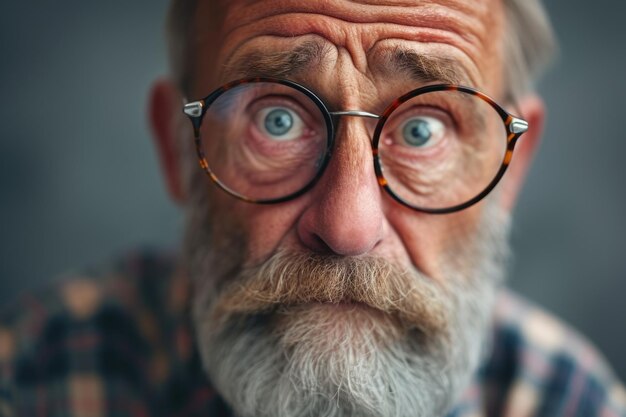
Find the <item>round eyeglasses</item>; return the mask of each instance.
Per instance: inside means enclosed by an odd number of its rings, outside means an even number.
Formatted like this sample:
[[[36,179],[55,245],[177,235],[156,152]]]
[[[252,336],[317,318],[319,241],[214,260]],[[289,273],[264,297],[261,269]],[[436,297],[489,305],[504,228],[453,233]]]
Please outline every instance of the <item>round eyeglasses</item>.
[[[304,86],[288,80],[268,78],[250,78],[231,82],[215,90],[204,99],[186,104],[183,109],[193,124],[196,148],[201,166],[215,184],[228,193],[244,201],[261,204],[279,203],[296,198],[312,188],[323,173],[330,160],[335,139],[335,122],[341,115],[377,119],[371,143],[375,170],[379,184],[398,202],[414,210],[430,213],[449,213],[469,207],[484,198],[496,185],[508,167],[517,140],[528,128],[527,122],[510,114],[488,96],[469,87],[444,84],[430,85],[413,90],[398,98],[379,115],[357,110],[330,111],[318,96]]]

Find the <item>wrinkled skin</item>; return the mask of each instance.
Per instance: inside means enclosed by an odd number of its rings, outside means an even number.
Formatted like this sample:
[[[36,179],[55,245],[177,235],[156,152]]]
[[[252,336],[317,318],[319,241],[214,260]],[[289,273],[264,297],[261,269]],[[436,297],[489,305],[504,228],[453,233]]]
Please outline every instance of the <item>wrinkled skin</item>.
[[[421,54],[449,58],[465,77],[465,82],[495,97],[500,95],[502,66],[500,38],[502,17],[501,4],[495,0],[483,2],[442,1],[438,2],[362,2],[340,1],[307,2],[297,1],[227,2],[226,10],[216,10],[204,1],[198,11],[196,24],[200,33],[192,96],[197,99],[232,78],[232,73],[221,70],[249,51],[273,52],[294,48],[312,38],[325,44],[324,64],[290,77],[316,91],[332,109],[360,109],[379,112],[394,98],[420,85],[405,75],[391,73],[384,65],[384,53],[401,46]],[[247,237],[246,262],[257,265],[281,247],[350,256],[368,255],[389,257],[406,266],[412,265],[438,280],[443,254],[475,229],[481,206],[460,213],[441,217],[416,213],[393,202],[378,185],[374,173],[368,132],[362,119],[346,119],[341,121],[334,154],[322,179],[312,191],[294,201],[276,206],[256,206],[236,202],[221,193],[211,196],[223,212],[234,213]],[[221,19],[219,30],[209,23]]]

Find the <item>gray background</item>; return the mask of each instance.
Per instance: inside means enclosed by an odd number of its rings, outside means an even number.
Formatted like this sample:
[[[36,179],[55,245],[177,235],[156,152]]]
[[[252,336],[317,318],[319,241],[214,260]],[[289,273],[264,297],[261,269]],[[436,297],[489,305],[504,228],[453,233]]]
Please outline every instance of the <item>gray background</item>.
[[[175,247],[181,226],[180,215],[164,193],[144,114],[149,82],[166,71],[162,26],[166,0],[105,1],[61,0],[55,1],[1,2],[0,18],[0,305],[20,293],[75,267],[101,261],[125,250],[146,244]],[[624,240],[626,233],[626,194],[624,190],[626,147],[625,133],[626,53],[625,2],[605,0],[555,0],[547,4],[562,45],[560,60],[539,86],[550,110],[546,136],[518,206],[513,238],[516,257],[510,285],[562,317],[595,341],[617,370],[622,379],[626,378],[626,350],[625,319],[626,260]]]

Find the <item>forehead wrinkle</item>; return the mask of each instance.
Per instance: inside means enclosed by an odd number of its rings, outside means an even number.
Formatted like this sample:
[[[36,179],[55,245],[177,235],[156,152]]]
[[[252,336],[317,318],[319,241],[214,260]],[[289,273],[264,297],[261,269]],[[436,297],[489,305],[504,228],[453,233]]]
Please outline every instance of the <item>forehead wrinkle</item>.
[[[394,1],[382,5],[380,1],[368,2],[349,0],[327,1],[320,2],[315,1],[269,0],[240,2],[239,7],[231,7],[228,11],[226,18],[231,24],[226,33],[227,36],[241,27],[283,15],[315,15],[331,17],[349,23],[385,23],[413,27],[421,26],[426,27],[434,25],[446,30],[449,30],[468,40],[475,40],[489,34],[488,28],[484,24],[486,20],[490,21],[490,9],[487,3],[493,3],[497,0],[485,1],[471,1],[451,0],[398,2]],[[237,0],[231,0],[230,5],[237,5]]]
[[[319,36],[338,47],[345,46],[344,40],[336,29],[348,25],[359,32],[366,54],[378,43],[385,39],[405,40],[420,45],[418,49],[432,50],[434,46],[449,49],[445,54],[462,63],[473,81],[470,85],[493,93],[493,89],[501,80],[497,73],[501,65],[497,39],[503,26],[500,0],[492,0],[465,2],[453,0],[389,3],[384,6],[377,2],[366,4],[362,1],[328,0],[321,2],[308,2],[285,0],[272,0],[239,2],[235,0],[229,0],[225,15],[219,35],[212,38],[199,34],[201,47],[215,51],[203,58],[201,66],[209,69],[204,72],[214,75],[210,84],[233,74],[224,74],[222,65],[210,67],[210,56],[216,63],[228,61],[251,40],[260,36],[291,38],[307,35]],[[315,71],[308,71],[305,76],[315,77]]]
[[[419,32],[426,30],[430,31],[423,41],[438,41],[433,38],[433,30],[441,33],[440,41],[451,37],[458,37],[455,43],[468,49],[483,48],[491,36],[495,18],[485,11],[489,9],[487,4],[496,1],[482,2],[474,2],[470,5],[456,0],[441,0],[437,2],[421,2],[410,7],[408,3],[383,5],[365,5],[343,0],[339,1],[310,2],[280,0],[249,1],[244,7],[236,7],[237,2],[233,1],[226,18],[227,24],[223,34],[225,38],[231,38],[241,31],[263,32],[272,31],[274,35],[296,36],[308,33],[317,33],[324,36],[325,29],[315,24],[327,19],[345,24],[364,24],[373,25],[367,32],[375,32],[378,25],[395,26],[398,33],[405,32],[407,36],[414,36],[416,41],[422,37]],[[238,46],[231,44],[228,49]]]

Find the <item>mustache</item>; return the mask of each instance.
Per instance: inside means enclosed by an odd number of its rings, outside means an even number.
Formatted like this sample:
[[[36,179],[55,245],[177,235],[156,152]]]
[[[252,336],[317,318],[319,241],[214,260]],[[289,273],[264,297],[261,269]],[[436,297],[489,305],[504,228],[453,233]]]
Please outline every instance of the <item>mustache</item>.
[[[447,327],[450,303],[444,287],[415,270],[407,270],[385,259],[373,257],[359,258],[349,258],[306,254],[288,251],[279,251],[258,266],[244,268],[223,287],[214,302],[209,317],[219,325],[225,325],[231,320],[243,317],[274,312],[285,307],[292,307],[315,303],[333,304],[346,303],[362,304],[392,316],[408,329],[416,329],[426,335],[443,331]]]

